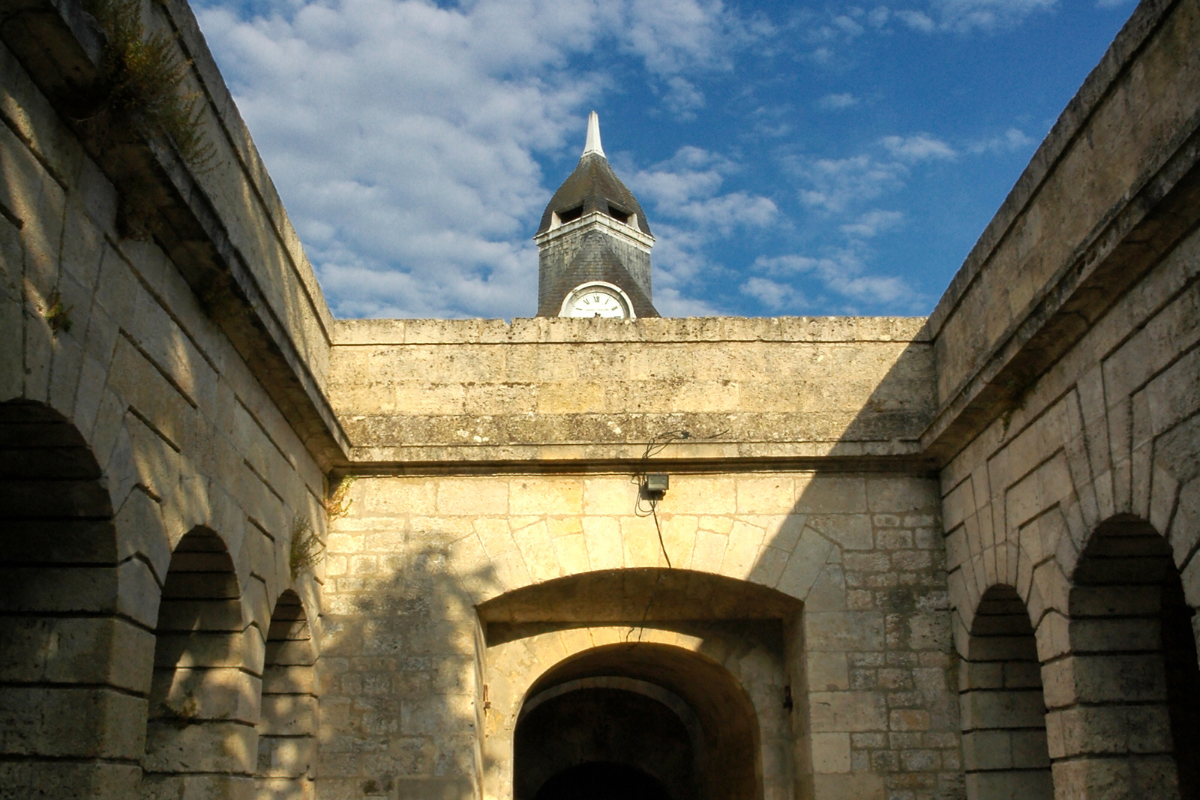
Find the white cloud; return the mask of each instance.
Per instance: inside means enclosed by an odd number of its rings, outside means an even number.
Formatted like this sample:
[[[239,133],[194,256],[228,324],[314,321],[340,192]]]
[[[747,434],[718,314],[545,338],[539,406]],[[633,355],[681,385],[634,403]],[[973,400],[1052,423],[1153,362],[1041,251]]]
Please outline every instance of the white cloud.
[[[1057,0],[931,0],[926,10],[907,9],[895,11],[895,15],[910,28],[927,33],[937,30],[964,33],[974,30],[988,31],[1017,26],[1032,14],[1053,9],[1057,4]]]
[[[827,94],[819,100],[817,104],[819,108],[827,110],[841,110],[854,107],[859,104],[859,99],[851,93]]]
[[[802,309],[808,307],[804,297],[793,285],[761,277],[756,276],[749,278],[741,284],[740,291],[756,300],[772,311],[777,312],[784,309]]]
[[[307,3],[285,0],[250,7],[219,5],[211,1],[197,6],[198,18],[326,289],[335,313],[342,315],[447,316],[511,316],[534,313],[537,253],[528,236],[558,176],[543,176],[535,156],[582,144],[585,113],[613,83],[608,71],[572,72],[568,81],[555,77],[575,57],[613,48],[641,59],[651,81],[665,88],[664,105],[672,114],[687,115],[704,104],[704,96],[689,77],[698,71],[730,68],[732,53],[763,29],[746,27],[717,0],[674,0],[653,4],[622,0],[482,0],[446,7],[424,0],[327,0]]]
[[[877,197],[887,191],[900,188],[909,171],[904,164],[891,161],[882,161],[866,154],[856,156],[842,159],[819,159],[794,168],[808,186],[800,189],[800,199],[807,206],[821,208],[830,212],[843,212],[849,207]]]
[[[989,152],[1010,152],[1024,150],[1036,145],[1036,141],[1017,128],[1009,128],[1004,134],[984,140],[974,142],[967,146],[967,150],[975,155]]]
[[[712,245],[733,235],[737,230],[763,228],[779,221],[779,209],[770,198],[741,191],[721,192],[725,179],[739,170],[738,164],[725,157],[694,146],[683,146],[669,159],[647,169],[632,171],[627,182],[643,205],[653,209],[654,228],[657,239],[654,252],[655,274],[655,303],[665,313],[695,315],[702,309],[712,310],[712,306],[689,297],[688,290],[696,287],[696,277],[721,269],[706,255]]]
[[[659,215],[676,222],[689,222],[710,235],[728,236],[736,226],[762,227],[774,221],[779,213],[775,203],[768,198],[740,191],[718,194],[726,175],[736,172],[737,166],[727,158],[696,147],[686,146],[679,149],[672,158],[647,170],[638,171],[630,177],[630,184],[644,203],[651,202]]]
[[[882,210],[877,209],[860,215],[854,222],[841,225],[840,230],[848,236],[855,238],[873,238],[879,234],[896,228],[903,222],[904,216],[902,212]]]
[[[741,284],[740,290],[775,310],[801,311],[819,301],[823,306],[840,305],[842,312],[855,313],[859,308],[885,305],[896,307],[916,308],[922,300],[900,277],[865,274],[862,257],[851,247],[817,258],[793,254],[771,257],[759,257],[752,268],[761,274],[750,278]],[[805,283],[805,279],[814,280],[819,291],[811,294],[803,293],[798,285]]]
[[[907,162],[913,162],[931,160],[953,160],[957,155],[956,151],[948,144],[926,134],[919,134],[907,137],[895,136],[888,136],[881,139],[881,143],[890,154]]]
[[[705,106],[705,98],[702,92],[697,89],[693,83],[680,76],[672,76],[666,81],[667,89],[665,96],[666,107],[677,117],[685,120],[695,119],[697,111]]]
[[[936,30],[937,26],[933,19],[923,12],[912,10],[901,10],[896,12],[896,17],[911,29],[926,33],[930,33]]]

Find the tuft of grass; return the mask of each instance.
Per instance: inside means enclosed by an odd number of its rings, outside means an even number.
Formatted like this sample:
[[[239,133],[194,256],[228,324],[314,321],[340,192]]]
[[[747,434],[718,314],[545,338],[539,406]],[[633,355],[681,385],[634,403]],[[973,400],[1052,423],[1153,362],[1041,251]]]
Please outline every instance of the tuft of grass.
[[[109,107],[119,114],[139,117],[170,138],[185,161],[196,171],[207,171],[216,157],[216,148],[205,136],[202,124],[204,106],[199,92],[185,92],[184,86],[192,64],[181,56],[170,37],[159,33],[147,36],[141,15],[141,0],[84,0],[84,7],[97,21],[108,38],[102,66]]]
[[[289,564],[293,582],[306,570],[318,564],[324,553],[325,545],[314,532],[311,524],[305,516],[298,514],[293,518],[292,523]]]
[[[73,324],[70,315],[73,306],[65,306],[59,291],[55,289],[47,299],[44,317],[54,334],[61,332],[69,332]]]
[[[346,515],[354,499],[349,496],[349,491],[356,479],[354,476],[344,476],[324,502],[326,513],[331,521]]]

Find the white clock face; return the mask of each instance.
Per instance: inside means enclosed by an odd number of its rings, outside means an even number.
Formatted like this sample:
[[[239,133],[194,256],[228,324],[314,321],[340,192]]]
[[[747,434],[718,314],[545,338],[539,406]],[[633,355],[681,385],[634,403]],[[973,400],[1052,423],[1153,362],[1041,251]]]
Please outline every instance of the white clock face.
[[[611,293],[600,288],[589,288],[574,297],[570,302],[567,312],[567,316],[588,318],[595,317],[618,318],[625,318],[627,314],[625,306],[621,299]]]

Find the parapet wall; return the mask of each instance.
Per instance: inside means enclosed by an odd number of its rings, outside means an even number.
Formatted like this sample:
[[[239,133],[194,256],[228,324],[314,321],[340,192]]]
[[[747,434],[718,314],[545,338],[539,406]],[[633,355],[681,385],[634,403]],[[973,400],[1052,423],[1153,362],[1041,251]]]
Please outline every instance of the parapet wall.
[[[922,438],[923,449],[937,462],[945,463],[995,418],[1007,411],[1027,386],[1069,350],[1121,295],[1170,251],[1200,218],[1200,190],[1194,167],[1200,157],[1200,46],[1200,15],[1196,3],[1158,0],[1141,4],[1060,118],[967,259],[929,319],[929,332],[935,342],[938,418]]]
[[[914,457],[933,410],[932,346],[923,333],[922,318],[640,319],[636,320],[534,319],[504,321],[358,320],[337,322],[331,372],[331,399],[353,443],[352,460],[356,465],[405,463],[419,467],[458,462],[512,463],[629,461],[640,458],[648,442],[670,431],[687,430],[693,438],[674,443],[663,459],[700,459],[714,466],[725,460]]]

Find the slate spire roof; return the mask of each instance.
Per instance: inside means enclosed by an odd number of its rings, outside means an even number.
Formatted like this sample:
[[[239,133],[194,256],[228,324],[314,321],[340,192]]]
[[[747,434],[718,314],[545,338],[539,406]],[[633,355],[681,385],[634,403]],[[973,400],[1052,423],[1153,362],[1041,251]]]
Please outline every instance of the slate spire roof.
[[[641,232],[652,235],[645,214],[633,194],[614,173],[605,156],[601,145],[598,116],[593,110],[589,118],[587,137],[583,153],[575,169],[554,194],[543,215],[537,233],[543,233],[551,229],[554,214],[564,221],[597,211],[616,217],[636,215],[636,226]]]

